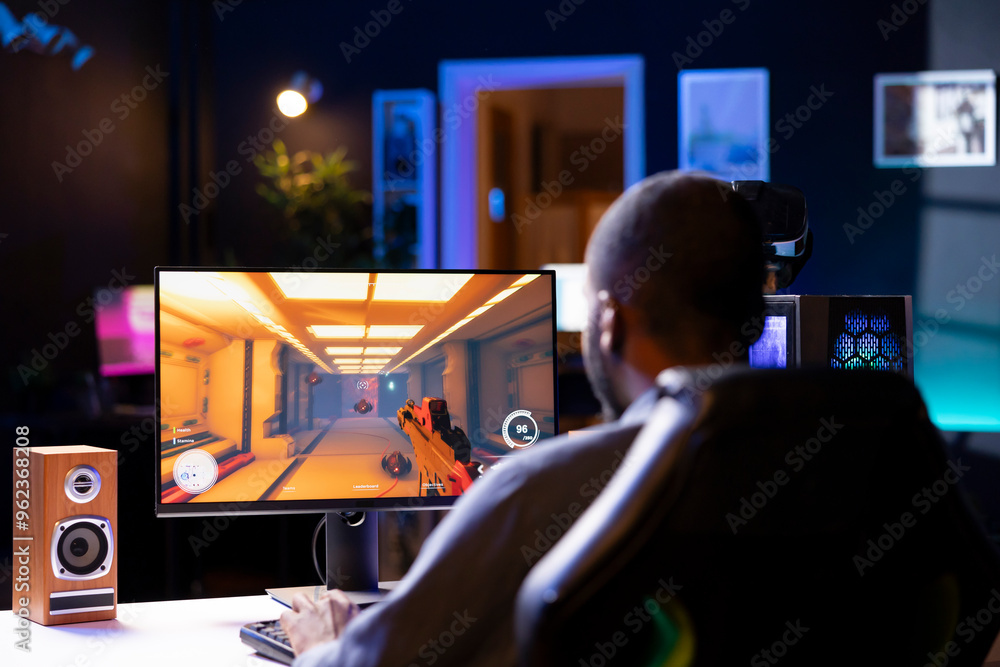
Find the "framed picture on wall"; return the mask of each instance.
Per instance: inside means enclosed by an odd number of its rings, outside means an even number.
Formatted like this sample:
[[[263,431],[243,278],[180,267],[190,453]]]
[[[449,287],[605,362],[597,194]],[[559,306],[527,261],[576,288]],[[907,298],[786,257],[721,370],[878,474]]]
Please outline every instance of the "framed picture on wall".
[[[435,132],[436,97],[430,91],[421,89],[408,90],[377,90],[373,95],[373,233],[376,259],[380,265],[395,268],[431,268],[436,266],[436,156],[441,134]]]
[[[994,166],[996,162],[996,76],[993,70],[961,70],[887,74],[879,74],[874,77],[874,161],[876,167],[895,167]]]
[[[767,69],[758,68],[699,70],[682,71],[678,76],[679,122],[679,169],[705,171],[722,180],[769,180],[769,75]]]

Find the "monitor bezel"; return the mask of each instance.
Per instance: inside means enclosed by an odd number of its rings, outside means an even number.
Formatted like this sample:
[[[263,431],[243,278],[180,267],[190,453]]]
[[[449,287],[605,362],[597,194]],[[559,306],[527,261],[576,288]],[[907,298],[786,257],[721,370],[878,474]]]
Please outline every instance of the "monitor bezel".
[[[517,270],[495,269],[426,269],[362,268],[242,267],[194,266],[155,266],[154,271],[154,296],[156,356],[154,377],[155,449],[153,470],[154,512],[158,518],[173,517],[226,516],[284,514],[317,514],[335,512],[399,511],[448,509],[462,496],[437,496],[351,499],[343,498],[291,500],[286,501],[236,500],[222,502],[162,503],[160,476],[160,429],[162,422],[160,411],[160,279],[161,272],[266,272],[338,273],[454,274],[473,273],[479,275],[516,275],[535,274],[549,277],[552,310],[551,323],[551,339],[553,355],[553,437],[560,434],[558,406],[558,360],[556,282],[555,271],[550,269]]]

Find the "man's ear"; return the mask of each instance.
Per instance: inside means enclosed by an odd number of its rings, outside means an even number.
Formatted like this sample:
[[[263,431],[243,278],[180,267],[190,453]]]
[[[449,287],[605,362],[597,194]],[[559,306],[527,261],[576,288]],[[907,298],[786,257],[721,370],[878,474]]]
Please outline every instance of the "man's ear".
[[[598,297],[600,301],[600,312],[598,324],[600,333],[599,344],[601,352],[605,355],[616,357],[620,356],[624,347],[625,331],[625,323],[622,311],[621,305],[602,290]]]

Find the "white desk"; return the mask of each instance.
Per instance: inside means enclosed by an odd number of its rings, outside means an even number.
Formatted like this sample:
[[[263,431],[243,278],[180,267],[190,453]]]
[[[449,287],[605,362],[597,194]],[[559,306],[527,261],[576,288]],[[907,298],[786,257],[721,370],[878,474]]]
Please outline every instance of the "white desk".
[[[26,653],[15,648],[17,617],[10,611],[0,611],[0,665],[20,667],[161,667],[213,666],[222,667],[273,667],[280,664],[257,655],[239,639],[240,627],[249,622],[278,618],[285,608],[265,595],[256,596],[175,601],[119,604],[117,619],[46,627],[30,622],[31,652]]]
[[[0,611],[0,642],[0,665],[19,667],[176,667],[274,667],[281,664],[259,656],[239,640],[239,628],[246,623],[277,618],[285,608],[266,595],[179,601],[119,604],[118,619],[47,627],[31,623],[31,653],[25,653],[14,648],[16,618],[11,611]],[[983,667],[1000,667],[1000,638],[998,637]]]

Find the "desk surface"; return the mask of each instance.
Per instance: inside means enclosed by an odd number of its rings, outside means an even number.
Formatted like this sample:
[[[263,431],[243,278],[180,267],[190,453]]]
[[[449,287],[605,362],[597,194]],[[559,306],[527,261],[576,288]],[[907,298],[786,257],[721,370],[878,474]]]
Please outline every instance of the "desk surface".
[[[274,667],[281,664],[259,656],[239,640],[239,628],[246,623],[277,618],[285,607],[265,595],[256,596],[176,601],[119,604],[117,619],[46,627],[30,622],[31,650],[28,654],[14,648],[17,619],[11,611],[2,611],[0,664],[18,667],[102,667],[106,665],[127,665],[139,667],[180,667],[210,665],[214,667]],[[983,667],[1000,666],[1000,638],[997,639]]]
[[[277,618],[285,608],[265,595],[256,596],[175,601],[119,604],[117,619],[46,627],[30,622],[30,652],[26,653],[15,648],[15,628],[18,620],[11,611],[0,612],[3,621],[1,628],[0,664],[30,667],[102,667],[106,665],[133,665],[137,667],[173,667],[211,665],[221,667],[271,667],[281,664],[259,656],[239,640],[239,628],[246,623]]]

